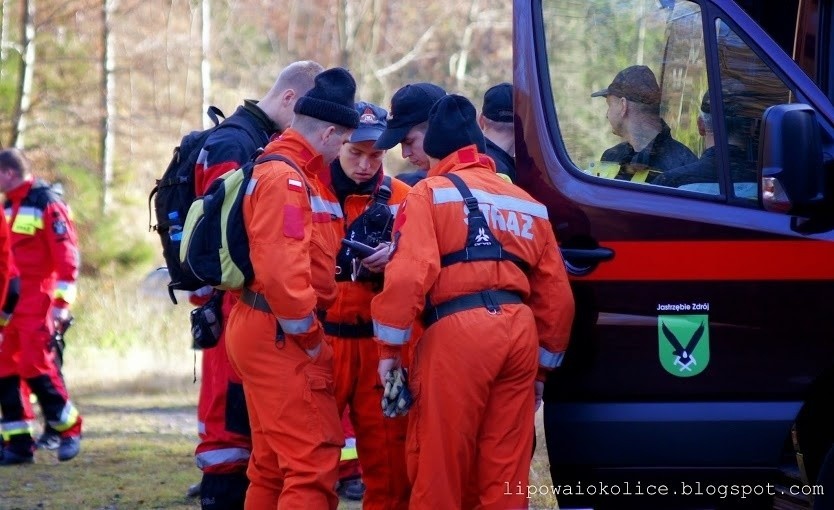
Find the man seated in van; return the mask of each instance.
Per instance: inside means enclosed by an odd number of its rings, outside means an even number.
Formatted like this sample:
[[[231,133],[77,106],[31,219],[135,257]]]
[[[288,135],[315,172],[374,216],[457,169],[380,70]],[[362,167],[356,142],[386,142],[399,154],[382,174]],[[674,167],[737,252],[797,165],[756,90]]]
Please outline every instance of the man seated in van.
[[[621,70],[608,87],[593,93],[590,97],[605,97],[608,106],[607,117],[614,134],[623,138],[623,142],[606,150],[602,155],[601,161],[619,164],[620,169],[615,178],[652,183],[662,172],[695,162],[697,158],[689,148],[672,138],[669,127],[660,116],[661,91],[654,74],[648,66],[637,65]]]
[[[718,183],[717,171],[718,165],[710,104],[709,90],[703,96],[697,122],[699,134],[704,137],[705,150],[698,161],[663,173],[654,180],[651,184],[673,187],[699,183]],[[735,183],[756,183],[756,162],[747,157],[746,136],[749,125],[747,119],[739,116],[740,103],[725,93],[723,100],[725,125],[728,141],[728,153],[731,181]],[[717,194],[718,190],[716,185],[713,189],[694,189],[698,191],[703,191]]]

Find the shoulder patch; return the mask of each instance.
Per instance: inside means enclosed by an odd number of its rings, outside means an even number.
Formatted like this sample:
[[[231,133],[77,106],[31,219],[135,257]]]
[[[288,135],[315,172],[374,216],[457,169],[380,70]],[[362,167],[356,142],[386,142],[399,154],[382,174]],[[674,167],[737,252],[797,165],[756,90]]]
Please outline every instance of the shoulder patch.
[[[287,180],[288,188],[289,190],[298,192],[302,192],[304,188],[304,185],[300,180],[291,178]]]
[[[52,226],[53,233],[57,236],[62,236],[66,235],[68,230],[66,222],[60,219],[53,221]]]

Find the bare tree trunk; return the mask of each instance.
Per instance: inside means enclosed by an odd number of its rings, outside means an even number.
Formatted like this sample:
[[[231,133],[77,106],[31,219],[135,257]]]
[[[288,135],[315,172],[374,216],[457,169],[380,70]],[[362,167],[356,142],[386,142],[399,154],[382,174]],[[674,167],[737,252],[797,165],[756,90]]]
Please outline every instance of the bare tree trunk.
[[[636,65],[642,65],[644,60],[644,52],[646,33],[646,17],[644,14],[644,3],[639,3],[639,7],[638,17],[639,21],[638,36],[638,46],[635,61]]]
[[[211,20],[210,0],[202,0],[201,3],[202,34],[201,39],[201,82],[202,104],[202,112],[206,112],[209,106],[211,87],[211,66],[210,62]],[[207,115],[201,115],[204,129],[208,128],[213,124]]]
[[[353,41],[350,24],[351,22],[351,9],[350,0],[338,0],[336,8],[336,23],[337,33],[338,55],[338,61],[337,65],[345,68],[349,68],[349,47],[352,46]]]
[[[108,214],[112,201],[113,165],[115,141],[115,125],[116,115],[115,100],[114,47],[112,34],[113,14],[117,0],[103,0],[102,11],[102,75],[101,98],[102,115],[101,128],[101,161],[102,183],[101,208],[103,214]]]
[[[287,51],[291,54],[295,51],[295,43],[298,18],[298,0],[292,0],[289,9],[289,18],[287,30]]]
[[[366,54],[366,60],[376,64],[381,52],[381,47],[384,31],[387,21],[385,0],[372,0],[371,13],[372,22],[370,39]],[[372,71],[375,67],[366,67],[366,71],[362,73],[363,85],[363,90],[368,91],[369,97],[373,97],[378,94],[383,100],[387,89],[383,86],[374,89],[374,85],[378,84]]]
[[[24,138],[28,122],[28,115],[31,101],[36,53],[35,48],[35,0],[22,0],[21,39],[21,65],[18,92],[18,101],[16,109],[12,135],[11,145],[20,149],[24,148]]]
[[[467,74],[468,59],[471,48],[473,34],[476,27],[476,19],[478,15],[479,5],[478,0],[472,0],[468,16],[467,23],[460,45],[460,51],[457,56],[457,64],[454,73],[458,90],[464,90],[465,86],[464,82]]]
[[[11,0],[2,0],[2,4],[0,4],[0,9],[2,9],[2,13],[0,13],[0,60],[5,61],[8,55],[9,39],[9,19],[11,15]],[[0,77],[2,77],[2,67],[0,67]]]

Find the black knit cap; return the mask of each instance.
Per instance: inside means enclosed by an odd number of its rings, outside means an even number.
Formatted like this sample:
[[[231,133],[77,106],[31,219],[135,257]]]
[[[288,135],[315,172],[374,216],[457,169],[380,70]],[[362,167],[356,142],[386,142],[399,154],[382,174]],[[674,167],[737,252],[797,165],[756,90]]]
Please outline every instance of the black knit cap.
[[[356,88],[356,82],[350,73],[342,68],[331,68],[320,73],[315,77],[314,86],[303,96],[298,99],[294,107],[294,113],[307,116],[349,128],[356,129],[359,124],[359,114],[354,107],[354,99]]]
[[[438,159],[442,159],[452,153],[464,147],[475,144],[480,153],[485,153],[486,149],[484,136],[476,121],[476,110],[473,104],[465,97],[453,93],[438,100],[431,108],[428,118],[428,128],[423,141],[423,149],[428,156]]]

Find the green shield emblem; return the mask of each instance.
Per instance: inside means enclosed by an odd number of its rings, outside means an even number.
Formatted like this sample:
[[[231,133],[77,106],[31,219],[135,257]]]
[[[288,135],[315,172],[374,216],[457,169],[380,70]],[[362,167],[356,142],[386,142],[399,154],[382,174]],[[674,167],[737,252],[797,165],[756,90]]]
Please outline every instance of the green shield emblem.
[[[710,358],[709,335],[709,322],[708,315],[660,315],[658,319],[658,335],[659,357],[662,367],[669,373],[678,377],[690,377],[701,373],[708,366]]]

